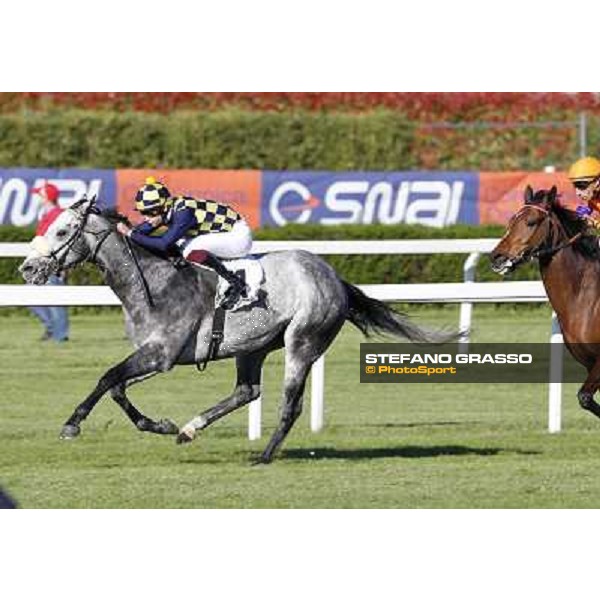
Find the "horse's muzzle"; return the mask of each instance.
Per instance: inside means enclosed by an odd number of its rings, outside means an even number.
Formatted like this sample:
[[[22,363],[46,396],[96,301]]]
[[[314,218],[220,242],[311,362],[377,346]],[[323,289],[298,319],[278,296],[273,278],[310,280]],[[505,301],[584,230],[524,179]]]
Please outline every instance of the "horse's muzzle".
[[[18,269],[26,283],[36,285],[44,285],[48,280],[54,269],[54,262],[46,258],[40,257],[42,258],[34,258],[26,259]]]
[[[505,275],[515,270],[518,265],[522,262],[522,258],[512,259],[500,254],[498,255],[490,255],[491,266],[492,270],[496,273],[500,275]]]

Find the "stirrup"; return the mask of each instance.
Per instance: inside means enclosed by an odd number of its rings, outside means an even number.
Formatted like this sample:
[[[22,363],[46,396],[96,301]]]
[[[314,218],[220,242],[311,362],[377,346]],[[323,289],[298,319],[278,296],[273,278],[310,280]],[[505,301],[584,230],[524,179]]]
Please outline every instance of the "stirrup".
[[[177,256],[172,259],[172,264],[175,269],[180,270],[185,269],[196,263],[191,263],[181,256]]]

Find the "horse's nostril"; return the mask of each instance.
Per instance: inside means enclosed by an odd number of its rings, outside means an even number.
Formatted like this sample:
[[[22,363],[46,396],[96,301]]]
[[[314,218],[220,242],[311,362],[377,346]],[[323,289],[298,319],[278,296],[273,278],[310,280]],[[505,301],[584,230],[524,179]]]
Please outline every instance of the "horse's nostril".
[[[490,256],[490,259],[491,265],[493,269],[497,269],[501,267],[507,259],[502,255],[500,254],[498,254]]]

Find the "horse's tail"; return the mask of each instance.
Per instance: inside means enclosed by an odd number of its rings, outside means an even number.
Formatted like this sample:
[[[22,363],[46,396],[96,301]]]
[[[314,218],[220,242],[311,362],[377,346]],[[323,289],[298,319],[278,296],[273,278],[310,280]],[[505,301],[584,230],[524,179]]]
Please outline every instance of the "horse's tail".
[[[433,331],[422,328],[411,322],[407,315],[391,308],[383,302],[368,296],[355,286],[343,281],[344,286],[348,295],[349,305],[348,313],[346,318],[367,337],[374,335],[391,335],[406,338],[412,342],[429,343],[447,343],[455,341],[460,337],[460,333],[455,331]]]

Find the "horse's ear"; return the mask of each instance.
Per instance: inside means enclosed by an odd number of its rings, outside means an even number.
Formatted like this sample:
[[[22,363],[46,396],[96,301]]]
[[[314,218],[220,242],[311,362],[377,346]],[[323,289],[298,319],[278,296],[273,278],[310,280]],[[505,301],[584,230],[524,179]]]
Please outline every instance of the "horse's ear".
[[[548,193],[547,197],[547,201],[550,205],[554,205],[556,203],[557,197],[557,187],[553,186]]]
[[[84,194],[81,199],[72,204],[69,208],[70,209],[82,214],[88,214],[92,212],[100,212],[96,205],[97,201],[97,197],[95,195],[89,198]]]
[[[533,200],[534,196],[532,186],[528,185],[525,190],[525,196],[524,194],[525,204],[530,204]]]
[[[95,194],[89,201],[89,203],[87,209],[86,209],[88,213],[100,214],[101,212],[97,205],[97,197]]]
[[[82,198],[74,203],[69,207],[69,209],[74,210],[80,209],[81,207],[87,203],[88,203],[88,199],[86,195],[84,194]]]

